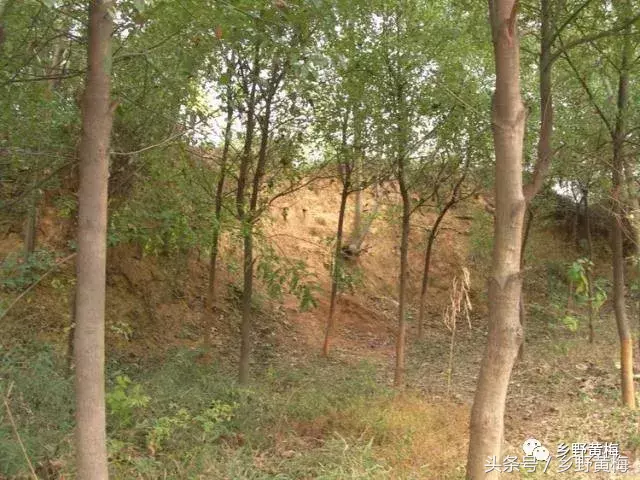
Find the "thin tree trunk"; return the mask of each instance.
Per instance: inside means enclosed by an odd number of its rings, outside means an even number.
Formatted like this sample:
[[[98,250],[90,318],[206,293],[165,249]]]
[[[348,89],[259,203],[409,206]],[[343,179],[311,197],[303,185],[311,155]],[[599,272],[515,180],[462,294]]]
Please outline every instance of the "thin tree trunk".
[[[366,216],[364,220],[361,220],[359,232],[357,237],[352,237],[344,249],[344,253],[350,256],[358,256],[361,252],[364,241],[377,215],[380,205],[378,197],[377,187],[374,191],[374,205],[370,214]]]
[[[625,180],[629,211],[627,217],[631,227],[631,234],[633,237],[633,244],[634,262],[632,262],[633,272],[633,276],[631,276],[631,282],[640,282],[640,199],[639,197],[640,193],[636,185],[636,180],[633,169],[635,162],[628,154],[624,160]],[[634,310],[636,321],[640,320],[640,299],[637,294],[633,300]],[[638,341],[640,346],[640,335]],[[638,327],[640,327],[639,321]]]
[[[211,333],[214,322],[214,314],[216,291],[215,292],[216,280],[216,270],[219,247],[219,241],[221,229],[221,215],[228,157],[232,138],[232,133],[233,115],[234,109],[232,99],[232,91],[229,86],[227,93],[227,114],[223,150],[221,159],[219,176],[216,188],[215,203],[215,223],[212,236],[209,270],[209,281],[205,309],[205,314],[208,316],[209,320],[205,335],[205,345],[210,349],[212,345],[212,337]]]
[[[460,189],[466,178],[469,166],[469,157],[467,157],[462,174],[454,186],[450,199],[444,206],[439,213],[433,226],[430,231],[427,242],[423,272],[419,305],[418,326],[418,338],[422,338],[426,301],[426,296],[428,285],[432,248],[434,242],[439,230],[440,225],[447,213],[459,200],[458,196]]]
[[[623,404],[631,408],[635,408],[635,398],[633,378],[633,349],[631,333],[626,314],[624,276],[623,238],[620,214],[621,216],[620,208],[614,206],[615,212],[612,223],[613,277],[613,301],[619,336],[621,347],[621,373],[622,395]],[[614,197],[614,201],[616,204],[620,201]],[[616,188],[615,179],[614,181],[614,189]]]
[[[36,177],[36,179],[31,187],[32,191],[30,197],[27,216],[27,220],[25,225],[24,242],[24,256],[25,262],[34,253],[36,245],[38,214],[38,199],[37,186],[38,182]]]
[[[401,242],[400,249],[400,267],[399,290],[399,321],[396,348],[396,363],[394,377],[394,387],[400,387],[404,386],[405,370],[406,324],[407,288],[409,268],[408,263],[408,254],[409,244],[411,207],[409,194],[403,180],[401,183],[401,191],[403,204]]]
[[[341,196],[341,200],[338,219],[336,242],[331,280],[330,306],[323,346],[323,356],[327,357],[328,355],[331,337],[334,329],[334,316],[337,303],[337,298],[338,280],[343,257],[342,252],[342,245],[345,214],[347,202],[351,186],[351,178],[353,166],[353,161],[343,161],[338,168],[343,170],[338,173],[343,185]],[[349,112],[346,112],[342,127],[342,155],[347,156],[347,140]]]
[[[588,314],[589,336],[589,343],[594,343],[595,338],[594,323],[595,319],[594,302],[594,277],[592,268],[593,260],[593,248],[589,207],[589,191],[588,187],[583,189],[583,197],[585,221],[585,226],[587,246],[587,252],[588,266],[586,271],[588,292]]]
[[[339,277],[342,261],[342,243],[344,222],[346,206],[349,193],[349,184],[348,177],[349,173],[345,173],[345,180],[343,184],[337,229],[336,244],[334,252],[334,259],[332,273],[331,288],[330,305],[323,347],[323,356],[328,356],[330,341],[334,328],[334,317],[337,300],[338,277]]]
[[[240,359],[239,380],[240,384],[245,384],[249,381],[251,346],[251,331],[252,327],[251,310],[253,287],[253,237],[252,232],[247,231],[244,236],[243,255],[243,270],[244,274],[243,279],[242,311],[241,332],[241,344]],[[253,229],[250,226],[248,230]]]
[[[429,278],[431,257],[432,248],[436,235],[435,229],[436,227],[435,223],[430,232],[428,237],[424,263],[419,304],[418,327],[418,338],[422,338],[423,334],[423,327],[425,316],[427,291]]]
[[[362,125],[361,114],[357,108],[353,116],[353,126],[354,136],[353,143],[355,154],[355,162],[352,174],[355,174],[355,184],[356,188],[354,202],[354,215],[353,219],[352,230],[349,241],[350,248],[355,248],[353,253],[356,254],[358,253],[362,243],[362,179],[363,173],[362,166],[362,145],[361,141]]]
[[[520,255],[520,259],[521,271],[524,271],[526,256],[526,250],[530,236],[530,231],[534,218],[534,214],[530,205],[528,205],[521,248]],[[524,289],[521,289],[519,307],[519,319],[522,330],[523,337],[519,348],[517,360],[522,361],[525,356],[525,337],[524,335],[526,323],[526,317],[525,296]]]
[[[403,83],[397,83],[396,88],[396,98],[398,110],[397,139],[397,156],[396,160],[397,178],[402,200],[402,212],[400,254],[400,267],[398,301],[398,330],[396,342],[396,362],[394,376],[394,386],[398,388],[403,387],[405,382],[405,364],[406,330],[407,287],[409,272],[408,257],[411,209],[411,199],[409,189],[407,185],[407,175],[406,168],[407,160],[406,149],[410,128],[406,107],[406,100]]]
[[[82,104],[83,121],[81,142],[79,147],[80,169],[78,228],[78,253],[76,263],[77,280],[75,313],[76,325],[74,338],[76,409],[76,439],[77,479],[82,480],[103,480],[108,478],[106,438],[104,368],[104,327],[106,260],[106,246],[109,150],[113,111],[110,102],[111,37],[113,26],[111,14],[112,1],[93,0],[89,8],[88,51],[88,70]]]
[[[241,384],[247,384],[249,377],[249,368],[252,345],[251,341],[252,321],[251,308],[253,289],[253,271],[254,263],[253,244],[254,226],[256,219],[260,190],[266,167],[268,145],[270,130],[270,119],[273,99],[282,76],[278,76],[274,70],[265,100],[265,106],[263,116],[260,122],[261,141],[256,168],[253,177],[251,196],[244,235],[244,275],[243,304],[241,332],[240,373],[239,378]]]
[[[425,255],[419,304],[418,327],[418,337],[422,339],[426,305],[426,301],[428,285],[433,244],[437,236],[440,224],[448,211],[455,202],[450,200],[440,212],[429,233]]]
[[[354,193],[354,214],[352,230],[351,238],[354,239],[349,243],[355,244],[360,237],[362,220],[362,191],[359,187]],[[359,178],[357,181],[358,185],[360,184]],[[356,175],[360,176],[360,173],[356,173]]]
[[[500,462],[504,435],[504,418],[506,397],[511,373],[522,339],[522,329],[519,319],[519,311],[521,284],[520,255],[526,204],[522,186],[522,165],[525,112],[520,93],[519,41],[517,31],[517,0],[489,0],[489,6],[496,70],[496,85],[493,99],[492,120],[496,162],[495,171],[495,195],[496,201],[492,277],[489,282],[489,329],[486,348],[481,366],[471,417],[469,450],[467,468],[467,479],[499,478],[499,471],[486,472],[485,462],[492,457]]]
[[[552,52],[554,31],[552,5],[551,0],[541,0],[539,77],[540,117],[539,137],[537,147],[537,155],[533,178],[530,184],[524,186],[524,194],[527,210],[531,214],[522,239],[521,256],[521,271],[525,265],[525,253],[532,216],[530,208],[531,201],[541,188],[553,155],[552,142],[554,114],[552,90],[552,67],[554,62]],[[519,315],[523,338],[518,355],[519,360],[523,359],[525,354],[525,335],[526,309],[523,289],[521,289],[519,305]]]
[[[245,196],[249,172],[252,161],[252,151],[255,128],[256,91],[259,77],[260,45],[256,44],[250,78],[251,86],[244,89],[248,97],[246,113],[247,117],[245,140],[242,157],[240,164],[236,195],[236,204],[238,219],[240,221],[243,234],[243,283],[242,306],[241,335],[241,344],[239,368],[239,382],[243,384],[247,383],[249,378],[251,309],[253,282],[253,239],[249,231],[253,229],[251,217],[247,209]]]
[[[622,395],[623,404],[631,409],[635,408],[635,398],[633,372],[633,342],[630,328],[626,314],[623,241],[622,220],[624,216],[624,208],[621,196],[623,185],[624,150],[626,131],[626,117],[628,110],[629,69],[630,50],[629,28],[626,28],[623,49],[618,88],[617,115],[613,138],[612,185],[613,189],[612,250],[614,302],[614,307],[621,347],[621,373]]]

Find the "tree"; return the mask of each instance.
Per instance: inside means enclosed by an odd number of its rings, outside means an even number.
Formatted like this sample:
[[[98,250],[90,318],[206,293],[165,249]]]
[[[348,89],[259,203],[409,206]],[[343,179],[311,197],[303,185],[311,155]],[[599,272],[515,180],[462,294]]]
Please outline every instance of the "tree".
[[[350,110],[347,108],[343,119],[341,149],[339,153],[340,157],[338,164],[339,175],[342,186],[335,245],[331,270],[331,280],[330,303],[329,311],[323,346],[323,356],[328,356],[331,338],[334,328],[334,318],[341,272],[343,267],[343,257],[342,250],[344,223],[347,200],[352,188],[352,172],[354,167],[353,156],[352,152],[348,152],[347,135],[350,114]]]
[[[76,446],[78,479],[83,480],[99,480],[108,478],[106,442],[104,368],[104,325],[106,254],[107,208],[109,165],[109,150],[113,110],[110,98],[111,38],[113,26],[112,13],[113,1],[93,0],[89,7],[88,52],[88,66],[85,89],[82,101],[82,134],[79,148],[80,172],[78,228],[77,281],[75,316],[76,321],[74,345],[76,372]]]
[[[435,220],[428,233],[425,254],[419,301],[418,326],[418,338],[422,338],[425,315],[427,291],[433,247],[436,238],[438,234],[441,223],[450,209],[465,197],[461,189],[467,177],[470,164],[470,153],[466,152],[467,157],[461,167],[457,177],[452,181],[454,182],[449,196],[444,203],[437,206],[438,212]]]
[[[620,24],[608,29],[586,34],[580,29],[578,34],[566,42],[562,42],[562,35],[577,22],[578,18],[585,16],[585,11],[592,1],[580,2],[575,6],[553,0],[541,0],[539,13],[540,37],[540,53],[538,59],[538,85],[540,117],[537,142],[535,163],[533,167],[530,181],[524,188],[525,200],[527,204],[527,210],[530,211],[532,202],[542,186],[552,161],[558,150],[553,150],[554,116],[553,83],[553,68],[556,61],[573,49],[601,38],[605,38],[618,34],[624,27],[637,21],[638,16],[627,16]],[[527,216],[521,248],[522,253],[521,260],[523,269],[530,226],[528,222],[533,221],[533,212]],[[523,294],[521,290],[520,321],[524,330],[526,311]],[[520,347],[519,358],[524,354],[524,340]],[[562,19],[561,14],[564,9],[567,15]]]
[[[612,146],[611,179],[611,239],[613,278],[613,303],[620,343],[621,383],[623,405],[635,409],[635,390],[633,376],[633,341],[626,311],[625,275],[624,266],[623,223],[626,216],[626,204],[628,200],[625,194],[625,148],[627,143],[629,114],[629,90],[630,72],[633,62],[633,51],[630,39],[632,28],[628,18],[638,19],[630,16],[629,4],[623,0],[614,4],[618,25],[624,25],[624,34],[620,39],[620,43],[614,42],[609,47],[612,52],[608,58],[613,67],[613,75],[617,83],[615,109],[608,108],[608,99],[602,97],[609,79],[600,77],[595,85],[579,71],[579,67],[569,54],[567,47],[563,51],[563,56],[609,134]],[[615,27],[611,30],[620,31],[620,27]]]
[[[214,204],[214,223],[212,228],[211,249],[209,267],[209,278],[205,309],[212,323],[216,296],[216,270],[218,257],[222,218],[223,198],[232,138],[232,131],[235,107],[234,106],[233,90],[231,80],[232,70],[235,66],[235,59],[231,58],[228,62],[226,94],[225,103],[226,114],[223,147],[219,166],[218,179],[216,186]],[[207,329],[205,340],[205,344],[210,347],[212,343],[211,334],[211,330],[212,324]]]
[[[630,27],[623,40],[618,82],[616,121],[612,131],[613,150],[612,155],[612,198],[613,204],[612,233],[613,291],[613,301],[621,348],[621,377],[622,399],[624,405],[630,408],[635,408],[635,394],[633,368],[633,340],[626,313],[623,238],[623,228],[622,224],[625,210],[622,197],[624,182],[625,149],[629,103],[629,71],[631,59]]]
[[[441,43],[433,43],[433,38],[449,38],[454,33],[446,27],[442,28],[443,5],[408,2],[382,2],[375,14],[380,20],[380,25],[371,29],[375,35],[374,57],[380,66],[375,77],[375,110],[372,114],[373,134],[380,156],[388,165],[392,177],[398,186],[401,196],[398,295],[398,326],[396,340],[396,359],[394,373],[394,386],[399,387],[404,385],[406,352],[409,268],[408,256],[412,214],[432,196],[439,180],[427,181],[435,164],[435,139],[438,133],[448,121],[457,99],[447,99],[443,91],[438,90],[438,80],[441,74],[438,68],[443,52]]]
[[[492,108],[492,119],[495,153],[495,200],[496,204],[492,272],[489,282],[489,332],[479,375],[471,416],[469,451],[467,465],[467,478],[476,479],[499,476],[498,472],[486,473],[485,464],[487,458],[500,458],[502,449],[506,395],[512,370],[522,339],[522,330],[519,317],[519,308],[521,284],[520,261],[520,247],[522,241],[525,201],[522,185],[522,164],[525,121],[526,116],[520,93],[520,59],[517,17],[518,2],[513,0],[489,0],[489,18],[493,42],[496,77]]]
[[[235,217],[239,223],[242,240],[243,270],[241,337],[239,376],[241,384],[249,381],[253,320],[252,303],[256,265],[260,268],[258,248],[267,246],[254,243],[262,215],[273,201],[298,189],[314,180],[313,176],[303,179],[304,162],[298,154],[298,148],[308,126],[308,117],[303,110],[308,104],[305,93],[307,77],[314,76],[312,58],[315,46],[310,41],[314,33],[316,11],[314,6],[301,3],[273,4],[267,7],[252,5],[248,2],[246,11],[225,6],[222,20],[237,26],[224,41],[225,47],[239,60],[234,78],[237,83],[238,97],[236,104],[244,132],[243,148],[233,174],[236,178],[235,201]],[[308,291],[297,279],[289,285],[303,297],[302,301],[308,301]],[[289,8],[296,8],[297,15],[288,15]]]

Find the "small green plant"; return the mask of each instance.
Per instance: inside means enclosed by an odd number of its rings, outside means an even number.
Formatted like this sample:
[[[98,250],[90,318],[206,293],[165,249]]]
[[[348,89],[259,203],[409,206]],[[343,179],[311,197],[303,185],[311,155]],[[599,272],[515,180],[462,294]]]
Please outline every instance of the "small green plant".
[[[164,416],[159,418],[154,421],[147,436],[147,447],[153,456],[158,451],[162,449],[166,441],[178,430],[186,429],[191,421],[191,416],[187,410],[181,407],[173,416]]]
[[[70,195],[62,195],[57,197],[54,204],[58,211],[60,217],[65,218],[72,218],[75,214],[77,210],[77,200],[74,196]]]
[[[123,321],[119,321],[110,325],[109,328],[112,332],[122,337],[127,341],[131,340],[133,334],[133,330],[132,326],[128,323]]]
[[[234,418],[235,411],[238,407],[237,403],[227,403],[217,400],[213,400],[208,408],[197,415],[192,415],[186,408],[173,404],[177,410],[175,414],[161,417],[155,420],[152,424],[146,438],[148,450],[153,454],[165,448],[170,439],[190,431],[199,437],[202,442],[215,440],[228,431],[229,422]]]
[[[580,324],[579,318],[573,315],[568,314],[564,316],[561,320],[562,324],[570,331],[573,333],[577,332],[578,329]]]
[[[215,436],[219,436],[220,432],[224,430],[223,426],[229,422],[234,418],[235,411],[238,407],[238,404],[234,402],[230,404],[217,400],[213,400],[209,408],[206,409],[200,414],[193,418],[201,427],[205,434],[218,434]]]
[[[38,250],[33,253],[25,260],[22,255],[15,253],[10,253],[0,265],[0,287],[4,290],[11,291],[22,290],[38,280],[40,276],[52,267],[55,263],[55,256],[52,252],[45,250]]]
[[[118,375],[116,378],[116,383],[113,389],[106,394],[106,402],[109,413],[115,420],[119,427],[128,427],[132,425],[135,413],[139,410],[144,409],[150,401],[150,397],[144,394],[141,385],[133,383],[129,377],[125,375]]]
[[[593,267],[593,265],[591,261],[585,258],[580,258],[574,262],[569,266],[567,274],[569,279],[574,284],[574,292],[577,297],[582,298],[588,295],[588,289],[589,283],[587,274],[587,270]]]

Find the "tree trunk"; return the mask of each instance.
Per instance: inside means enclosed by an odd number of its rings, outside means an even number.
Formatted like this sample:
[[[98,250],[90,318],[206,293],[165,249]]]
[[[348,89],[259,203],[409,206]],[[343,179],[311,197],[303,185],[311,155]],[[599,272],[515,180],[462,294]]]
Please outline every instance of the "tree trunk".
[[[589,202],[588,198],[589,194],[589,188],[584,188],[583,193],[586,237],[587,245],[587,258],[589,262],[586,273],[588,285],[588,314],[589,336],[589,343],[594,343],[595,338],[594,323],[595,319],[594,302],[593,304],[594,296],[594,277],[592,268],[593,258],[593,248],[589,207]]]
[[[636,179],[634,173],[635,159],[632,159],[627,155],[624,161],[625,178],[629,209],[627,219],[631,226],[633,241],[633,254],[634,258],[632,262],[633,273],[630,277],[630,282],[638,284],[640,280],[640,193],[636,185]],[[634,313],[637,320],[640,320],[640,299],[637,292],[633,301]],[[640,335],[638,341],[640,347]],[[638,327],[640,327],[639,321]]]
[[[82,480],[102,480],[108,478],[106,439],[104,367],[104,326],[106,259],[106,246],[109,152],[109,148],[113,114],[110,99],[111,38],[113,24],[110,11],[113,5],[112,1],[93,0],[90,4],[88,38],[88,70],[82,103],[83,123],[79,152],[80,184],[79,189],[77,276],[74,348],[76,372],[75,386],[76,394],[76,437],[77,479]]]
[[[331,288],[330,305],[323,347],[323,356],[327,357],[328,355],[331,337],[334,329],[334,319],[335,309],[337,304],[338,282],[343,257],[342,252],[342,245],[346,207],[351,186],[351,179],[353,168],[353,156],[348,161],[346,158],[348,154],[347,147],[347,140],[350,111],[348,109],[342,123],[342,139],[341,143],[343,160],[338,167],[338,175],[343,185],[338,220],[336,243],[334,251],[333,267],[331,274]]]
[[[552,145],[553,123],[554,112],[552,90],[552,71],[553,61],[552,52],[554,31],[552,5],[551,0],[541,0],[540,33],[539,81],[540,111],[540,118],[539,137],[537,147],[537,155],[533,178],[530,184],[524,186],[524,194],[527,210],[531,214],[526,226],[525,233],[522,240],[521,255],[521,270],[524,270],[526,243],[529,235],[530,223],[533,217],[530,209],[530,205],[534,197],[541,188],[553,155]],[[518,359],[523,359],[525,352],[525,337],[526,309],[523,290],[521,289],[519,305],[519,315],[523,338],[518,355]]]
[[[24,233],[24,260],[27,261],[31,255],[35,252],[38,220],[38,196],[38,183],[36,178],[31,187],[32,191],[30,197],[27,216]]]
[[[361,133],[362,135],[362,115],[360,111],[356,109],[353,116],[353,129],[354,135],[353,144],[355,155],[353,169],[350,173],[355,175],[355,184],[356,188],[354,202],[354,214],[351,234],[348,242],[350,249],[353,249],[354,256],[358,254],[362,244],[363,239],[362,230],[362,182],[363,170]]]
[[[406,318],[407,288],[409,270],[408,259],[411,207],[411,199],[407,181],[406,165],[407,161],[407,147],[410,129],[409,119],[406,106],[406,97],[404,91],[405,83],[396,83],[396,96],[398,120],[397,125],[397,157],[395,163],[397,178],[402,200],[402,212],[400,254],[400,266],[398,300],[398,330],[396,342],[396,362],[394,376],[394,387],[404,387],[405,377]]]
[[[251,337],[252,327],[252,320],[251,309],[253,289],[253,271],[254,263],[253,242],[254,226],[261,182],[264,175],[267,157],[268,139],[270,125],[271,97],[266,99],[264,118],[261,124],[261,142],[256,169],[254,175],[248,216],[244,234],[244,281],[242,302],[243,306],[242,311],[241,336],[240,369],[239,379],[241,384],[246,384],[249,379],[249,370],[252,345]]]
[[[520,254],[520,259],[521,271],[524,271],[526,249],[530,235],[531,226],[534,219],[534,214],[530,204],[527,207],[527,214],[525,222],[524,231]],[[521,288],[519,306],[519,319],[523,336],[518,353],[517,360],[522,361],[525,355],[525,339],[524,335],[526,323],[526,317],[525,296],[524,289]]]
[[[614,308],[621,347],[621,379],[623,404],[631,409],[635,408],[635,398],[633,372],[633,342],[630,328],[626,314],[623,241],[622,220],[624,216],[624,208],[621,196],[623,185],[624,151],[626,132],[626,118],[628,110],[629,70],[629,60],[631,52],[629,37],[629,30],[627,27],[625,34],[619,78],[617,105],[617,115],[613,138],[612,185],[613,189],[612,248]]]
[[[358,188],[354,193],[354,213],[351,240],[350,244],[357,244],[359,239],[361,235],[362,215],[362,191],[359,186]],[[360,179],[357,180],[358,185],[360,185]],[[361,176],[357,172],[356,175]]]
[[[343,250],[346,255],[354,257],[360,255],[364,241],[376,217],[380,204],[378,196],[377,188],[374,192],[375,197],[374,202],[375,202],[371,213],[365,217],[364,221],[360,220],[360,226],[357,236],[352,236],[346,247]]]
[[[252,227],[249,227],[244,236],[243,261],[243,270],[244,274],[243,279],[242,311],[241,332],[241,344],[240,359],[239,380],[240,384],[248,384],[250,369],[251,341],[251,333],[252,325],[251,310],[253,287],[253,242]]]
[[[400,267],[399,290],[399,321],[396,348],[396,363],[394,377],[394,387],[400,387],[404,386],[405,370],[406,323],[407,284],[409,271],[408,258],[411,205],[408,191],[402,180],[401,182],[401,191],[403,204],[401,242],[400,249]]]
[[[336,241],[332,273],[330,304],[329,313],[323,347],[323,356],[328,356],[330,340],[334,329],[334,317],[337,300],[338,279],[340,272],[342,261],[342,242],[345,212],[349,191],[349,178],[350,173],[347,171],[344,178],[338,221]]]
[[[495,171],[495,195],[496,201],[492,277],[489,282],[489,329],[486,348],[481,366],[471,417],[469,450],[467,468],[467,479],[497,478],[500,474],[497,470],[487,474],[485,464],[490,457],[501,458],[504,429],[504,419],[506,396],[512,370],[522,338],[522,329],[519,319],[519,309],[521,285],[520,258],[524,216],[526,205],[522,185],[522,166],[525,113],[520,94],[519,42],[517,32],[517,0],[490,0],[489,5],[496,71],[496,83],[492,109],[492,122],[496,162]]]
[[[214,322],[215,295],[217,256],[218,258],[220,231],[221,233],[221,215],[228,157],[232,138],[233,113],[234,109],[232,101],[232,91],[229,86],[227,93],[227,114],[223,150],[221,159],[219,176],[216,188],[215,201],[215,222],[211,242],[211,249],[209,271],[209,281],[205,309],[205,314],[209,319],[205,335],[205,345],[210,349],[212,345],[212,338],[211,333]]]
[[[457,181],[452,190],[451,196],[449,200],[440,211],[429,234],[428,238],[424,264],[420,298],[418,322],[418,338],[422,338],[422,333],[425,313],[426,295],[428,284],[432,247],[439,230],[440,225],[447,213],[459,200],[459,193],[467,175],[470,163],[470,158],[467,152],[467,157],[460,177]]]
[[[249,374],[250,347],[251,309],[253,281],[253,244],[251,232],[253,225],[247,208],[245,195],[249,171],[252,161],[253,138],[255,133],[255,124],[256,92],[259,75],[260,44],[255,46],[254,58],[251,75],[251,85],[247,103],[247,118],[244,147],[239,169],[236,197],[237,216],[240,223],[243,235],[243,278],[242,311],[241,330],[241,344],[239,368],[239,381],[242,385],[248,382]]]
[[[418,327],[418,338],[422,339],[423,333],[423,327],[425,315],[427,291],[429,278],[430,267],[432,247],[436,236],[435,230],[436,226],[435,223],[430,231],[428,237],[424,263],[419,304]]]
[[[614,206],[615,212],[612,223],[613,279],[613,301],[615,314],[621,347],[621,379],[623,404],[631,408],[635,408],[635,398],[633,378],[633,347],[631,333],[626,314],[624,276],[623,236],[620,215],[621,215],[620,208]],[[617,205],[620,201],[614,197],[614,201]],[[617,187],[614,179],[614,192]],[[618,176],[614,173],[614,177]]]
[[[422,338],[425,313],[426,301],[431,259],[432,250],[435,239],[438,233],[439,227],[446,214],[456,200],[454,199],[448,202],[440,212],[429,233],[425,255],[419,304],[418,327],[418,338]]]

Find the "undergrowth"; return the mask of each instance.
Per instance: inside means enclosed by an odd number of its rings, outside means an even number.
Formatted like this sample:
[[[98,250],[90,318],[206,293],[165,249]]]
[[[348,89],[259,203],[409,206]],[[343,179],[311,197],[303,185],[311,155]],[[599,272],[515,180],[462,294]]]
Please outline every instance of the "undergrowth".
[[[424,469],[439,468],[438,478],[458,478],[459,458],[443,462],[445,467],[433,465],[433,451],[449,442],[451,415],[408,393],[399,397],[376,380],[376,369],[370,364],[349,365],[337,361],[321,362],[300,366],[275,365],[260,371],[250,387],[240,387],[224,365],[203,363],[198,351],[177,350],[161,365],[143,367],[111,361],[107,373],[108,444],[112,478],[302,479],[307,478],[328,479],[424,478]],[[9,404],[30,460],[42,476],[73,478],[73,383],[62,358],[47,345],[32,345],[2,352],[0,363],[1,394],[6,396],[9,385],[13,384]],[[28,467],[5,411],[0,418],[0,478],[18,478],[28,474]]]

